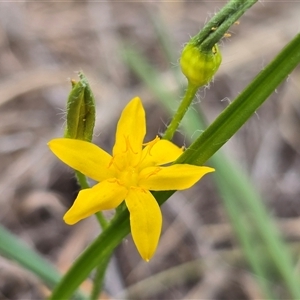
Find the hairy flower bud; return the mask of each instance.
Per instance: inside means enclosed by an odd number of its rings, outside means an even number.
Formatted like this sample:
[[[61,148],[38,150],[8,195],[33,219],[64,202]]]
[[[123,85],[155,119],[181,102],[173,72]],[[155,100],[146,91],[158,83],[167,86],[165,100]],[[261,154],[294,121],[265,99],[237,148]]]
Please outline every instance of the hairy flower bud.
[[[77,82],[73,80],[71,81],[72,89],[69,95],[67,103],[67,114],[66,127],[64,137],[69,138],[83,140],[91,142],[95,123],[95,104],[94,97],[87,80],[83,73],[79,72],[80,80]]]
[[[189,42],[184,48],[181,55],[180,62],[181,69],[183,73],[187,78],[190,83],[197,87],[203,86],[210,82],[210,81],[218,69],[222,60],[222,56],[216,43],[212,48],[211,51],[207,52],[202,51],[199,47],[194,44],[194,42]]]

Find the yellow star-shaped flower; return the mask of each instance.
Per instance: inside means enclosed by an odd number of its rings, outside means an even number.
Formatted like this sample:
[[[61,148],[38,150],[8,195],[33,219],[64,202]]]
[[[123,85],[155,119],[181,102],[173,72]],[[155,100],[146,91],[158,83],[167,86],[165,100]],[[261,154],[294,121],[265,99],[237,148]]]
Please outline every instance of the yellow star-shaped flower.
[[[205,174],[215,170],[211,168],[183,164],[176,164],[168,166],[161,166],[176,160],[181,154],[183,150],[167,140],[161,140],[157,137],[150,143],[142,144],[146,133],[145,111],[139,98],[133,98],[124,109],[118,123],[115,143],[112,156],[92,143],[79,140],[62,138],[51,140],[48,145],[54,154],[65,163],[74,169],[99,182],[92,188],[81,190],[73,205],[67,212],[64,217],[65,222],[71,225],[99,211],[116,208],[124,199],[130,214],[131,231],[134,242],[140,254],[144,260],[149,261],[156,249],[161,232],[162,218],[160,207],[150,191],[175,190],[182,190],[191,187]]]

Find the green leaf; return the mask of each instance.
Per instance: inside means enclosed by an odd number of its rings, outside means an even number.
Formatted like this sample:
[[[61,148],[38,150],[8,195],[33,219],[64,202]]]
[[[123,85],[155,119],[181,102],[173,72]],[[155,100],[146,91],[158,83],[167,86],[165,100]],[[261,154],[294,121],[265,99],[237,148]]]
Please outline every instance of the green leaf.
[[[56,287],[51,295],[50,299],[68,299],[84,279],[88,277],[90,273],[96,266],[100,266],[102,263],[105,267],[106,262],[114,249],[130,231],[129,220],[129,215],[127,210],[126,210],[119,213],[117,217],[114,218],[108,226],[80,256],[66,274],[61,282]]]
[[[300,299],[300,292],[299,277],[294,274],[294,264],[291,253],[280,237],[277,229],[259,195],[251,185],[249,180],[240,169],[238,165],[223,159],[219,154],[214,156],[213,160],[218,166],[217,172],[214,175],[220,189],[227,211],[240,242],[246,257],[258,277],[258,280],[265,294],[268,299],[274,299],[271,283],[275,281],[279,277],[285,285],[290,294],[293,299]]]
[[[28,247],[27,245],[14,235],[2,226],[0,226],[0,252],[3,256],[7,258],[15,261],[19,264],[27,269],[39,277],[44,283],[50,287],[55,286],[61,279],[61,275],[51,263],[46,260],[36,252]],[[84,295],[78,292],[75,299],[85,299]]]

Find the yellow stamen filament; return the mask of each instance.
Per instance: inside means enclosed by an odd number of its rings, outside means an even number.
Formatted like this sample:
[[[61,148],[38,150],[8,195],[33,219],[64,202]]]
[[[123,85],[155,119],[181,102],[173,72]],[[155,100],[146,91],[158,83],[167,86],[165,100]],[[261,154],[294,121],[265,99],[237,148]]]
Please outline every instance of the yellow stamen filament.
[[[122,171],[122,169],[116,162],[116,156],[117,155],[113,156],[109,164],[108,168],[110,168],[113,164],[120,173]]]
[[[129,149],[132,153],[136,154],[139,152],[134,152],[134,151],[130,143],[129,136],[125,136],[124,139],[125,137],[126,148],[125,152],[128,152]]]
[[[157,135],[155,138],[156,139],[154,139],[151,141],[143,144],[143,146],[147,146],[150,148],[148,149],[147,150],[147,155],[148,153],[151,157],[151,150],[155,144],[159,141],[160,141],[160,139]]]
[[[145,151],[143,157],[142,156],[139,162],[140,165],[144,160],[145,160],[148,155],[151,156],[151,150],[155,144],[159,141],[160,141],[160,139],[157,135],[152,141],[145,143],[141,144],[144,146],[147,146],[144,148],[147,148],[147,151]]]
[[[161,169],[160,167],[156,167],[158,168],[154,168],[156,169],[154,170],[145,176],[145,179],[147,179],[152,176],[157,174]]]

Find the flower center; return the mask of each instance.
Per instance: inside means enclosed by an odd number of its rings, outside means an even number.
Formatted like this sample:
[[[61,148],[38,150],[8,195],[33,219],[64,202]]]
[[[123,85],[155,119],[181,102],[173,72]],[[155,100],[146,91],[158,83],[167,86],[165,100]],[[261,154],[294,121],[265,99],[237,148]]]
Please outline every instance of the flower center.
[[[120,172],[119,178],[126,187],[138,186],[138,169],[135,167],[128,167],[126,168]]]
[[[116,177],[120,182],[120,183],[126,187],[138,186],[138,176],[140,171],[139,168],[139,163],[135,164],[137,165],[132,165],[130,160],[128,160],[127,153],[125,153],[120,155],[116,155],[113,157],[110,165],[113,165],[116,171]]]
[[[124,152],[118,153],[114,155],[109,166],[113,165],[116,171],[116,178],[121,182],[119,183],[129,188],[138,186],[139,178],[139,174],[141,170],[150,165],[145,161],[147,156],[151,156],[151,151],[154,145],[160,140],[158,136],[155,137],[157,138],[147,143],[142,144],[146,149],[143,151],[135,153],[130,143],[129,138],[125,138],[126,149]],[[149,176],[153,175],[152,172]]]

